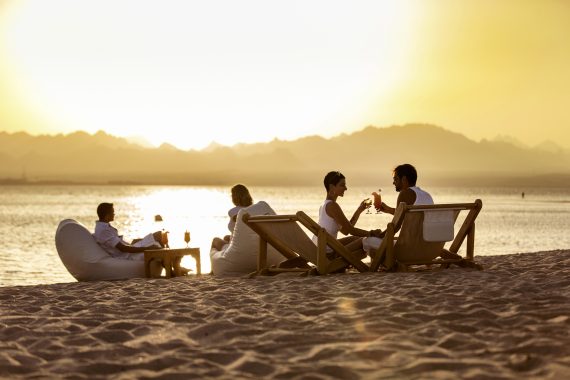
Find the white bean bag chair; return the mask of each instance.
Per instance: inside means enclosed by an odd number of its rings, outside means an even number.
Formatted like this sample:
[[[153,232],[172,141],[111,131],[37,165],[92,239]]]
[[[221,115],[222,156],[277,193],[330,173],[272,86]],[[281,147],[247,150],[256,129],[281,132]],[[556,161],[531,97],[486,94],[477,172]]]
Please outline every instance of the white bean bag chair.
[[[144,261],[136,261],[113,258],[97,244],[90,231],[83,224],[71,219],[65,219],[59,223],[55,236],[55,240],[56,248],[62,262],[71,275],[79,281],[115,280],[145,277]]]
[[[215,276],[220,276],[224,277],[233,276],[242,276],[257,270],[257,261],[259,249],[259,236],[244,223],[241,216],[245,213],[252,215],[275,215],[275,211],[264,201],[260,201],[252,205],[239,211],[231,242],[223,247],[220,252],[213,247],[210,253],[212,271]],[[269,265],[276,265],[286,259],[277,251],[272,246],[268,245],[268,252],[267,261]]]

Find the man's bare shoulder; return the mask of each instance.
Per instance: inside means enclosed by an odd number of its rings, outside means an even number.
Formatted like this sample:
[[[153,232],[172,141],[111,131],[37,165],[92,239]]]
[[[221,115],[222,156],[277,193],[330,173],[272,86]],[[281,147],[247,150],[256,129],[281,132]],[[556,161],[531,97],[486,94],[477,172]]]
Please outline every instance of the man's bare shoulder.
[[[403,190],[399,193],[399,195],[397,201],[399,205],[402,201],[408,205],[412,205],[415,203],[416,199],[416,194],[412,189],[408,188]]]

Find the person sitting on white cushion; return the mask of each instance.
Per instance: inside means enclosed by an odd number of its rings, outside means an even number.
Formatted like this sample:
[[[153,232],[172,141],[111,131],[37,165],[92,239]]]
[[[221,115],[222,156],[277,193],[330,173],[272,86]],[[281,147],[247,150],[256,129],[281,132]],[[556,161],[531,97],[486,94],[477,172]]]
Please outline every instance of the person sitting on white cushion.
[[[162,240],[162,232],[158,231],[147,235],[141,239],[134,239],[132,243],[126,242],[115,227],[111,226],[110,222],[114,221],[115,211],[112,203],[100,203],[97,208],[97,212],[99,219],[95,225],[95,231],[93,235],[97,243],[114,258],[130,260],[144,260],[144,255],[140,254],[146,250],[150,249],[163,247]]]
[[[257,259],[259,251],[259,236],[248,226],[243,222],[242,217],[245,212],[251,215],[275,215],[274,211],[265,201],[260,201],[250,206],[239,210],[236,221],[236,224],[230,242],[220,247],[217,246],[214,239],[210,253],[212,272],[215,276],[241,276],[257,270]],[[283,261],[284,257],[269,245],[268,250],[267,261],[269,265],[276,265]]]

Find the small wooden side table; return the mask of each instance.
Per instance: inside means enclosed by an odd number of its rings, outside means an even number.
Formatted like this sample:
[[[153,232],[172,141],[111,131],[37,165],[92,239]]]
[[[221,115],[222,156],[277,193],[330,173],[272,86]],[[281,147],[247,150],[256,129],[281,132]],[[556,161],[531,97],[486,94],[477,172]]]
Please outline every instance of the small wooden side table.
[[[168,248],[166,249],[158,249],[146,250],[144,251],[145,267],[145,275],[147,278],[151,277],[150,264],[151,260],[157,260],[161,261],[165,269],[166,278],[168,278],[181,275],[179,268],[174,266],[176,258],[181,258],[186,255],[190,255],[194,258],[196,265],[197,275],[201,275],[201,271],[200,248],[180,248],[172,249]]]

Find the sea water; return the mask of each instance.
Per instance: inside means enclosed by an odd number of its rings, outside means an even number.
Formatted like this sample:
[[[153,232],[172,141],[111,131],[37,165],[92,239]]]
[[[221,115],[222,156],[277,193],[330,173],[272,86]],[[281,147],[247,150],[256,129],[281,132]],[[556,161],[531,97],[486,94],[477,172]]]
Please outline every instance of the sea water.
[[[187,229],[191,234],[190,246],[200,248],[202,259],[202,273],[210,272],[209,254],[212,237],[229,235],[227,211],[232,207],[229,187],[185,186],[0,186],[0,232],[3,239],[0,250],[0,286],[43,284],[75,281],[62,264],[56,251],[54,238],[56,229],[61,220],[71,218],[83,224],[92,231],[96,220],[96,206],[102,202],[114,203],[116,216],[113,224],[128,241],[157,230],[169,231],[170,247],[185,247],[184,233]],[[509,188],[460,188],[427,188],[437,203],[472,202],[479,197],[483,202],[483,208],[476,222],[475,255],[496,255],[564,249],[570,249],[570,188],[526,188],[524,199],[520,190]],[[263,187],[251,186],[250,190],[255,201],[264,200],[279,214],[293,214],[300,209],[317,221],[318,209],[325,197],[324,187]],[[343,197],[337,200],[349,219],[361,201],[378,188],[350,187]],[[370,214],[363,212],[356,225],[362,229],[384,228],[393,216],[384,213],[376,214],[374,210]],[[383,201],[394,207],[398,194],[390,187],[382,190]],[[185,257],[183,265],[193,268],[194,262],[190,257]],[[155,215],[161,215],[163,222],[155,222]]]

